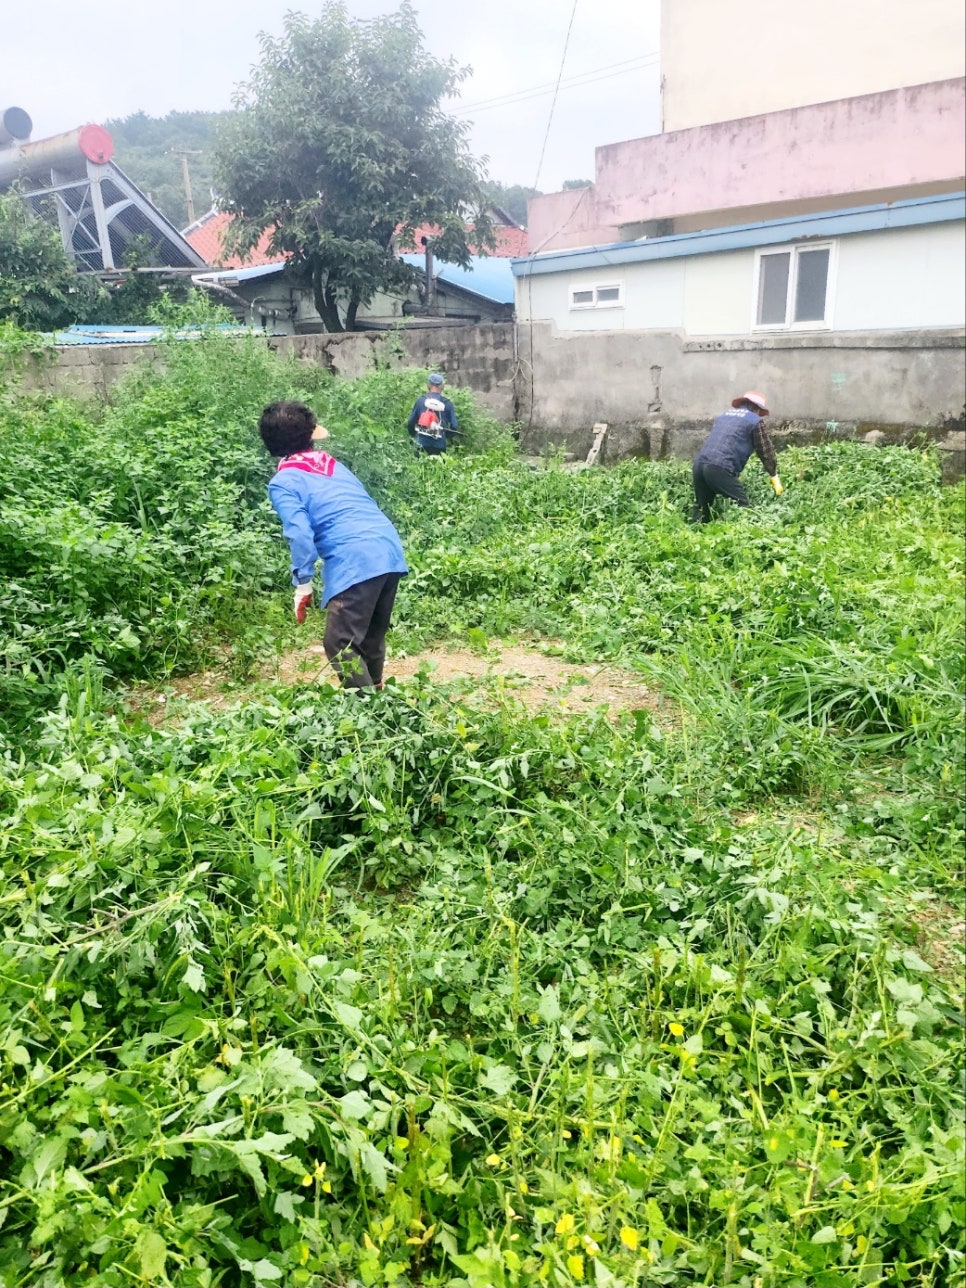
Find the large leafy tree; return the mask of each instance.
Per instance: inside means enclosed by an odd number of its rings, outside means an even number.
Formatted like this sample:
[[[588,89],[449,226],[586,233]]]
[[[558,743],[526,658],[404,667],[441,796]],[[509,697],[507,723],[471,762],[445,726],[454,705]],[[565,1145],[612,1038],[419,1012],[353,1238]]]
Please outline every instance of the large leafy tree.
[[[236,216],[228,233],[231,249],[244,253],[254,247],[266,227],[272,231],[271,251],[289,256],[289,273],[301,286],[311,287],[317,310],[327,331],[353,330],[357,310],[378,292],[404,288],[414,280],[413,270],[393,256],[394,244],[412,244],[419,225],[432,224],[435,256],[466,267],[470,258],[469,227],[474,247],[492,247],[491,227],[483,207],[480,167],[467,150],[467,124],[447,116],[441,105],[468,73],[451,59],[442,61],[426,51],[412,5],[406,0],[397,12],[370,21],[350,20],[345,4],[330,0],[315,21],[295,12],[286,15],[282,38],[261,37],[262,55],[250,81],[238,94],[237,113],[223,124],[216,149],[215,176],[222,204]]]

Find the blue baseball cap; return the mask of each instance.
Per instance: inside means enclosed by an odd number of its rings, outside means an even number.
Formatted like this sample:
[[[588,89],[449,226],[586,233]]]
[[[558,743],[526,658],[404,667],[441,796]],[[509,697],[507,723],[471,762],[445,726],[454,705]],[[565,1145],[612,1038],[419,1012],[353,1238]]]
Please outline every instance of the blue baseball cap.
[[[427,378],[427,384],[432,385],[443,386],[444,382],[444,378],[439,372],[432,372]]]

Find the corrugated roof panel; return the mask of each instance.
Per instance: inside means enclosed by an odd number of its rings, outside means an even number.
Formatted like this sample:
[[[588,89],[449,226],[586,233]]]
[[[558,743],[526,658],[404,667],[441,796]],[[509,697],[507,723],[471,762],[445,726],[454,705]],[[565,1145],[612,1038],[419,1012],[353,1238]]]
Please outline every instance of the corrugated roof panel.
[[[139,344],[155,342],[167,333],[165,327],[150,325],[115,326],[88,324],[76,324],[68,328],[51,334],[54,346]],[[239,325],[221,324],[216,328],[219,332],[243,334],[249,333],[250,329]],[[197,339],[203,332],[198,329],[187,329],[172,333],[178,339]]]

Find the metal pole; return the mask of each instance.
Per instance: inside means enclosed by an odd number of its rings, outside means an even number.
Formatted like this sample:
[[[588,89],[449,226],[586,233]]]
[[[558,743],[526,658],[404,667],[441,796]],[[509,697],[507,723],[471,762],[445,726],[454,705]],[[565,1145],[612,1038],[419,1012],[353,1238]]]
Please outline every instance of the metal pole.
[[[106,270],[115,268],[109,233],[109,227],[104,205],[103,197],[100,185],[102,167],[88,161],[87,169],[90,186],[91,204],[93,209],[100,247],[102,263],[102,268]]]
[[[188,220],[189,225],[195,223],[195,214],[191,189],[187,156],[189,156],[185,150],[180,153],[181,159],[184,185],[186,200]]]
[[[202,150],[178,149],[168,149],[168,153],[174,153],[180,156],[189,225],[194,223],[196,218],[191,187],[187,156],[203,156]]]

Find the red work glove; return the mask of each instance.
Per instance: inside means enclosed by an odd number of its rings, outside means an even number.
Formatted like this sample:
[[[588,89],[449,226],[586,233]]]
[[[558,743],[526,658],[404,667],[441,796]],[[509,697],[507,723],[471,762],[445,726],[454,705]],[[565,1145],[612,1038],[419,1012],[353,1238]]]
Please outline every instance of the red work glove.
[[[305,621],[307,609],[312,605],[313,587],[312,583],[305,583],[296,587],[294,593],[293,607],[297,622],[302,625]]]

